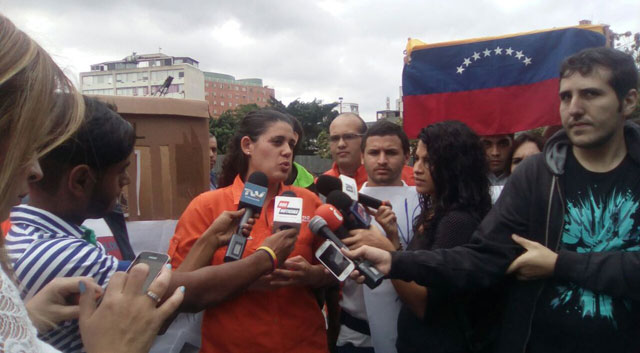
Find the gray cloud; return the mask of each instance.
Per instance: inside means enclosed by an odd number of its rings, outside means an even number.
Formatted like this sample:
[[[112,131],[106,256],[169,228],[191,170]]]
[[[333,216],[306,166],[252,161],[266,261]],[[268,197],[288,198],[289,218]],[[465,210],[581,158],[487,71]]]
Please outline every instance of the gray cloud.
[[[239,0],[233,1],[148,1],[26,0],[9,2],[0,0],[0,11],[33,36],[73,75],[89,70],[89,64],[103,61],[118,60],[134,51],[141,53],[155,53],[161,46],[164,53],[177,56],[190,56],[200,61],[200,69],[231,74],[239,78],[262,77],[265,84],[275,87],[277,97],[286,103],[297,98],[333,101],[342,96],[346,101],[359,103],[364,119],[374,120],[376,110],[384,109],[386,96],[390,97],[393,107],[401,81],[403,51],[408,37],[434,42],[498,35],[540,29],[575,25],[580,19],[589,19],[597,23],[609,23],[615,31],[640,31],[640,2],[624,0],[587,3],[577,0],[561,2],[548,0],[533,2],[512,0],[444,1],[372,0],[278,1]]]

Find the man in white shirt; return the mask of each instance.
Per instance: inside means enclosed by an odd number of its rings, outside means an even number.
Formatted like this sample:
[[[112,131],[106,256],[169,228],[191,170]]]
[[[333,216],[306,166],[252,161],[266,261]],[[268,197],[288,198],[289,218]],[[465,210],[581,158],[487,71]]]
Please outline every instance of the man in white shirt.
[[[420,212],[419,198],[414,186],[408,186],[402,179],[402,171],[409,159],[410,155],[408,138],[399,125],[386,121],[379,121],[368,129],[363,138],[361,147],[363,163],[368,179],[359,192],[391,203],[398,232],[394,239],[390,239],[394,249],[405,248],[413,235],[413,220]],[[385,280],[380,286],[373,290],[349,279],[344,284],[341,303],[342,312],[340,333],[337,342],[337,352],[396,352],[395,343],[397,335],[397,319],[401,304],[393,286],[389,280]],[[351,231],[352,236],[344,239],[345,244],[353,248],[363,244],[374,245],[377,240],[367,236],[362,231]],[[382,228],[377,224],[384,234]]]

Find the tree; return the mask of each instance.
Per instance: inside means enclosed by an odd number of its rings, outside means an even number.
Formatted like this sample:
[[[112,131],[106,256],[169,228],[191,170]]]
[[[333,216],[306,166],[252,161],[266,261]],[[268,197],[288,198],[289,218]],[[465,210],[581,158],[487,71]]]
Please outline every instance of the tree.
[[[209,125],[209,131],[215,135],[218,145],[218,150],[220,154],[225,154],[227,151],[228,144],[231,140],[241,120],[247,113],[260,109],[256,104],[248,104],[246,105],[240,105],[232,110],[228,110],[223,113],[216,119],[211,119]]]
[[[303,128],[304,134],[303,144],[301,150],[301,154],[319,154],[321,150],[328,148],[328,127],[330,123],[339,113],[332,110],[338,103],[323,104],[321,100],[314,99],[312,102],[303,102],[299,100],[293,101],[286,106],[278,100],[272,97],[269,103],[272,108],[289,114],[297,118],[300,122]],[[320,133],[324,131],[327,133],[326,143],[324,140],[319,140]]]

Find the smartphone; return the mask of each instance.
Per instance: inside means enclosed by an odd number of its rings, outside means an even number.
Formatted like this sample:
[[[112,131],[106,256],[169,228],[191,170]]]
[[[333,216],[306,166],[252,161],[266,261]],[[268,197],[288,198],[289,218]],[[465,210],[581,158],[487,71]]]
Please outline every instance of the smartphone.
[[[344,256],[338,247],[332,241],[327,240],[319,247],[315,254],[316,258],[340,281],[344,281],[354,269],[355,267],[354,263],[348,258]]]
[[[143,285],[142,292],[145,293],[147,292],[148,288],[153,281],[159,274],[163,267],[169,261],[169,256],[166,254],[159,253],[147,251],[143,251],[136,257],[127,270],[127,274],[131,269],[132,267],[140,263],[144,263],[148,265],[149,269],[149,272],[145,281]]]

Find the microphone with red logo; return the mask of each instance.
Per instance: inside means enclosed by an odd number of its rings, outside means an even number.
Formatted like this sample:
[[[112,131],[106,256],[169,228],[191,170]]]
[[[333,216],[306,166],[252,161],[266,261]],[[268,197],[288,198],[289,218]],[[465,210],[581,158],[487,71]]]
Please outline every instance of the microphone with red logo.
[[[309,229],[316,235],[318,235],[332,242],[340,248],[349,249],[332,230],[331,228],[339,228],[342,224],[343,217],[335,207],[326,204],[321,206],[316,210],[316,214],[309,223]],[[353,262],[358,270],[365,278],[364,282],[369,288],[374,289],[383,281],[384,275],[380,272],[367,260],[355,259]]]
[[[249,219],[255,215],[258,216],[261,211],[267,195],[267,190],[268,180],[265,174],[261,172],[254,172],[249,177],[246,182],[238,205],[238,209],[246,209],[242,217],[236,231],[233,235],[231,239],[224,258],[225,263],[241,259],[246,245],[247,239],[242,233],[243,226],[247,223]]]
[[[357,195],[357,201],[363,205],[372,208],[377,209],[383,205],[391,207],[391,204],[385,201],[382,201],[370,196],[355,191],[355,194],[351,192],[352,187],[350,188],[345,186],[341,179],[327,175],[322,175],[317,178],[316,185],[317,191],[326,197],[333,191],[337,190],[353,195]]]
[[[296,195],[293,191],[285,191],[280,196],[276,196],[274,205],[273,226],[273,231],[274,233],[281,230],[293,228],[299,230],[302,222],[302,218],[303,200]]]

